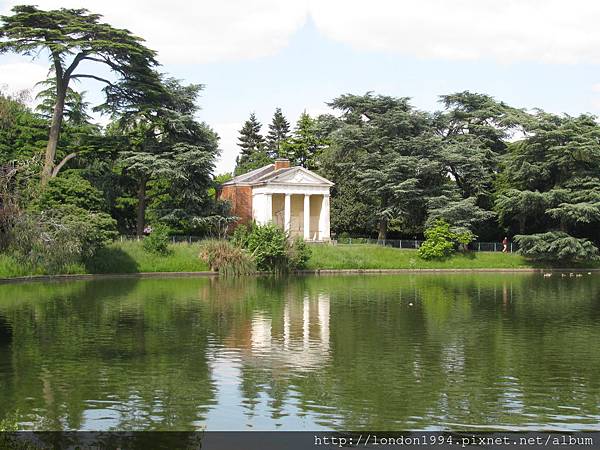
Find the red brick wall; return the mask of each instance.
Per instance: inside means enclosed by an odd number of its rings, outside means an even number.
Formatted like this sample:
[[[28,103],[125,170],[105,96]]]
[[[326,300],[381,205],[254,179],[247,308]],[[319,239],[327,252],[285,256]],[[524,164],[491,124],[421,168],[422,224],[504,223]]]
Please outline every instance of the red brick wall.
[[[252,221],[252,186],[242,186],[228,185],[220,188],[218,192],[218,198],[222,200],[228,200],[232,205],[231,213],[236,216],[240,217],[240,223],[248,223]]]

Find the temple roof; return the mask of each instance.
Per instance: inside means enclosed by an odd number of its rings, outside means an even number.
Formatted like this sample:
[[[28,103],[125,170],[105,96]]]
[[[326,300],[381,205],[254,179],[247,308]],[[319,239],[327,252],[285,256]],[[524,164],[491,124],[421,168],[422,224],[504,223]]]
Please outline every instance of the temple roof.
[[[275,164],[271,164],[238,176],[222,184],[222,186],[235,185],[253,185],[276,184],[313,185],[332,186],[334,183],[301,166],[297,166],[275,170]]]

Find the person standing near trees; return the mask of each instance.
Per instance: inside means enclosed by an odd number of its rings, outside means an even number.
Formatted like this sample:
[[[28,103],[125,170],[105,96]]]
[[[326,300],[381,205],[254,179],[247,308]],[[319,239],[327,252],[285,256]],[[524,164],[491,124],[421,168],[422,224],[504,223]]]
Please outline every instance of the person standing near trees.
[[[502,252],[505,253],[509,252],[508,251],[508,246],[509,242],[508,237],[505,236],[503,240],[502,241],[503,248]]]

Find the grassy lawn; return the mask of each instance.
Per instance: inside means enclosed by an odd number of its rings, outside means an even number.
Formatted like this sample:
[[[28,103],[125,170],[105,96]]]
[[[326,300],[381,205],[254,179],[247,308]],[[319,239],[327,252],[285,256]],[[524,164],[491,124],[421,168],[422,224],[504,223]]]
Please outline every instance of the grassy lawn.
[[[367,244],[351,245],[344,245],[340,244],[335,246],[321,245],[312,245],[312,256],[308,264],[308,269],[462,269],[495,268],[501,269],[512,268],[528,268],[534,266],[518,254],[504,254],[500,252],[474,252],[467,255],[456,255],[446,260],[440,261],[426,261],[418,257],[416,250],[398,249]]]
[[[116,242],[102,250],[93,258],[84,264],[73,265],[63,272],[68,274],[106,273],[170,272],[183,272],[208,271],[207,265],[199,259],[199,244],[170,244],[171,252],[167,257],[145,252],[140,242],[130,241],[132,242]],[[45,274],[43,269],[20,264],[11,257],[6,255],[0,255],[0,278],[9,278],[13,277]]]
[[[426,261],[419,258],[415,250],[399,249],[366,244],[340,245],[311,245],[312,253],[307,269],[485,269],[508,269],[542,267],[533,264],[517,254],[504,254],[500,252],[474,252],[468,255],[456,255],[446,260],[438,261]],[[145,252],[140,242],[116,242],[101,251],[85,264],[73,265],[64,270],[63,274],[124,273],[155,272],[187,272],[208,271],[207,265],[199,259],[199,244],[171,244],[171,254],[163,256]],[[10,278],[14,277],[46,274],[43,269],[20,264],[8,255],[0,255],[0,278]],[[600,267],[600,263],[596,262],[588,264],[570,265],[570,267]]]

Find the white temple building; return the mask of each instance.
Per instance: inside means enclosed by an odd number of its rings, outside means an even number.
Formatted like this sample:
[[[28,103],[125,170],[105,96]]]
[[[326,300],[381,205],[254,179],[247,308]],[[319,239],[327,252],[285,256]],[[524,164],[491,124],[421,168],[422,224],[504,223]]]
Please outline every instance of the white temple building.
[[[293,237],[300,236],[307,241],[330,241],[330,189],[334,183],[300,166],[291,167],[288,159],[279,159],[274,163],[236,177],[220,186],[219,198],[230,201],[232,206],[232,213],[239,217],[241,222],[249,222],[253,220],[260,224],[272,223],[281,227]]]

